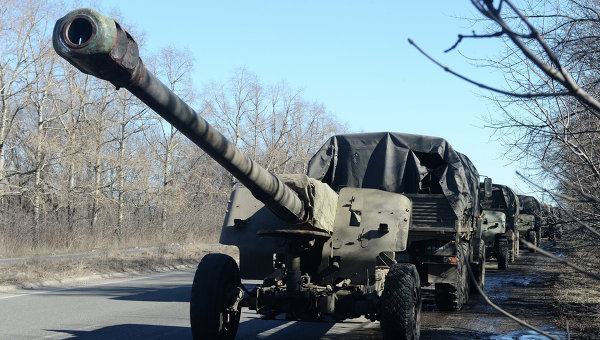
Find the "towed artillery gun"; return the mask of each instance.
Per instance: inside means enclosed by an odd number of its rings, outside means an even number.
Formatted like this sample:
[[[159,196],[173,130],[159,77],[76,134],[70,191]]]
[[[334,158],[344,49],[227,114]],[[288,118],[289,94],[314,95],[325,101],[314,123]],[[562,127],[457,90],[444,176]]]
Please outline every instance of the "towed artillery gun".
[[[519,254],[519,232],[518,228],[519,208],[519,202],[517,194],[508,186],[493,183],[492,196],[490,200],[482,200],[482,234],[481,238],[485,241],[486,247],[486,254],[490,257],[496,257],[499,269],[507,269],[510,262],[515,262]]]
[[[240,256],[239,264],[226,254],[210,254],[204,257],[197,268],[191,292],[190,314],[192,333],[195,339],[233,339],[237,331],[242,307],[248,307],[268,318],[283,313],[290,319],[317,319],[325,316],[334,321],[361,316],[380,321],[384,337],[390,339],[418,339],[420,334],[421,286],[435,284],[436,305],[442,310],[458,310],[467,301],[469,290],[467,266],[471,266],[481,286],[484,280],[484,244],[479,238],[477,219],[479,212],[478,173],[467,157],[454,151],[446,141],[440,138],[394,133],[357,134],[332,137],[310,161],[308,174],[274,175],[247,157],[145,68],[138,54],[137,42],[117,23],[92,10],[82,9],[71,12],[56,22],[52,42],[57,53],[83,72],[111,82],[118,88],[124,87],[177,128],[240,181],[233,191],[221,235],[220,243],[238,246]],[[262,280],[262,284],[250,289],[242,283],[241,279]]]

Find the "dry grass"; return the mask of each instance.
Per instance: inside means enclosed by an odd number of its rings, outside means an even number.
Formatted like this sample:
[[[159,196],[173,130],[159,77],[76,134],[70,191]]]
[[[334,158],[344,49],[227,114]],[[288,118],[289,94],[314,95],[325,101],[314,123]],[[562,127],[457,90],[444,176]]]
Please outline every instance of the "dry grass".
[[[566,330],[567,322],[573,338],[600,339],[600,282],[575,271],[565,266],[559,265],[553,288],[553,292],[556,302],[554,306],[557,322]],[[598,254],[597,240],[591,240],[589,235],[578,232],[573,232],[566,234],[556,247],[556,251],[561,252],[566,256],[568,260],[592,272],[600,273],[600,261]]]
[[[52,259],[41,257],[34,257],[23,263],[7,265],[0,265],[0,285],[22,285],[26,283],[38,283],[50,281],[63,281],[67,279],[97,275],[116,273],[139,273],[161,271],[172,269],[182,265],[194,268],[205,254],[216,251],[228,253],[235,257],[235,252],[229,247],[221,246],[216,249],[203,244],[192,244],[174,249],[162,247],[155,251],[143,250],[134,254],[112,253],[103,252],[96,256],[88,258],[70,259]]]

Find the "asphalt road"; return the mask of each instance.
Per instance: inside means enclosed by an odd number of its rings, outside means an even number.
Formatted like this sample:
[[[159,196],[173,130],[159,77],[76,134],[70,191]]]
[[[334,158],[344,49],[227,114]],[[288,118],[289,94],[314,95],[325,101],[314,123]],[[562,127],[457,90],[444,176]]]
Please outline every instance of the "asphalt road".
[[[0,339],[14,340],[25,339],[192,339],[188,323],[188,303],[193,271],[156,274],[148,276],[108,280],[75,287],[44,290],[23,290],[0,293]],[[500,316],[478,297],[473,298],[460,313],[443,313],[435,309],[430,289],[425,289],[422,325],[422,339],[544,339],[530,335],[528,331]],[[295,322],[283,320],[261,320],[259,316],[245,309],[236,339],[381,339],[381,334],[378,323],[362,319],[347,320],[342,323],[312,322]],[[521,264],[503,272],[494,269],[494,263],[487,265],[486,290],[496,303],[503,305],[517,304],[514,310],[529,310],[527,306],[522,306],[523,297],[517,293],[527,286],[544,279],[543,275],[535,271],[538,254],[526,254],[520,260]],[[538,314],[524,313],[538,325],[548,330],[555,331],[544,316],[545,310]]]

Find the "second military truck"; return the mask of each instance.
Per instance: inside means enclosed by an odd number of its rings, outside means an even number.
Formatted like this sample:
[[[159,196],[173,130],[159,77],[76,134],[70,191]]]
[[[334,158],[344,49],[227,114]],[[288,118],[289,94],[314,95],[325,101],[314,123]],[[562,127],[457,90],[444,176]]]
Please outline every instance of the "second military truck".
[[[482,238],[485,242],[487,249],[486,254],[490,257],[496,257],[499,269],[507,269],[510,262],[514,262],[517,258],[519,254],[519,232],[518,228],[519,210],[520,210],[518,196],[512,189],[507,186],[493,183],[492,198],[488,200],[482,200]]]
[[[541,214],[541,206],[538,200],[534,196],[519,195],[520,209],[520,214],[518,220],[518,227],[521,237],[523,237],[529,242],[535,246],[539,247],[541,240],[541,227],[542,223]],[[534,252],[534,248],[530,248],[529,251]]]

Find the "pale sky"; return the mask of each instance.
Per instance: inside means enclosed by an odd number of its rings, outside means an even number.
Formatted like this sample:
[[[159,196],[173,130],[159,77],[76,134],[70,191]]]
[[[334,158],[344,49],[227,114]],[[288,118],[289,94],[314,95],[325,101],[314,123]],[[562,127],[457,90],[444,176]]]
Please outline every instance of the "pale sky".
[[[435,57],[455,70],[466,73],[478,80],[501,86],[502,78],[484,69],[475,69],[456,51],[446,54],[442,52],[454,43],[458,33],[470,33],[469,21],[458,18],[477,16],[469,1],[282,1],[215,1],[169,0],[156,1],[128,0],[98,0],[94,8],[106,14],[120,12],[123,26],[129,28],[134,37],[141,32],[145,34],[143,53],[157,52],[162,47],[172,46],[189,49],[195,61],[194,86],[199,90],[211,80],[222,82],[231,77],[234,69],[242,67],[255,74],[265,83],[284,81],[293,88],[303,88],[305,99],[322,103],[341,120],[348,122],[351,132],[391,131],[438,136],[447,139],[456,150],[465,154],[472,160],[481,175],[492,177],[494,182],[508,185],[524,193],[530,190],[515,174],[518,164],[511,164],[502,157],[503,148],[492,137],[492,130],[482,128],[485,123],[481,118],[495,112],[492,104],[480,95],[488,94],[448,74],[427,60],[407,43],[407,38],[411,38]],[[466,41],[459,50],[468,55],[479,57],[489,56],[495,45],[489,42]]]

